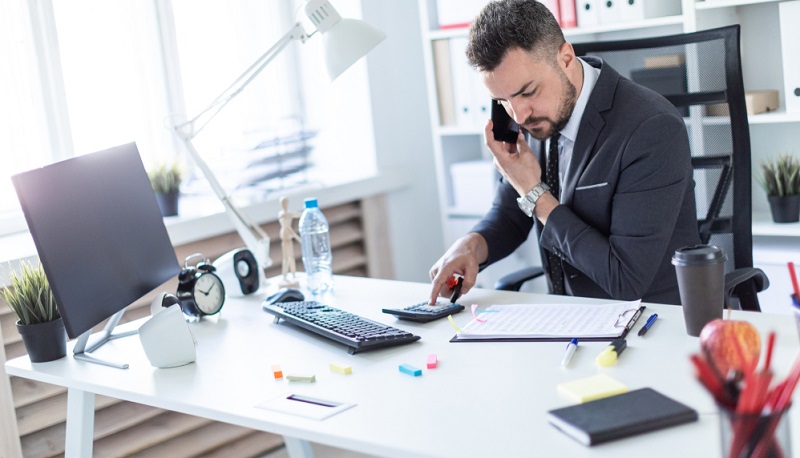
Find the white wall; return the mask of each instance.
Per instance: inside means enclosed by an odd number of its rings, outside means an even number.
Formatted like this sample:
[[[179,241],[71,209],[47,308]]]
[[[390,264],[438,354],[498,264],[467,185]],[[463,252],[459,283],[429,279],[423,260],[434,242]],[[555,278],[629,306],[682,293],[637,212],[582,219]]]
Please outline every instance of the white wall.
[[[428,270],[445,250],[441,222],[427,97],[418,4],[407,0],[362,1],[362,12],[364,20],[384,31],[388,37],[367,58],[373,118],[375,144],[378,169],[406,168],[412,171],[412,185],[407,189],[391,194],[388,199],[390,238],[393,254],[396,279],[408,281],[429,281]]]

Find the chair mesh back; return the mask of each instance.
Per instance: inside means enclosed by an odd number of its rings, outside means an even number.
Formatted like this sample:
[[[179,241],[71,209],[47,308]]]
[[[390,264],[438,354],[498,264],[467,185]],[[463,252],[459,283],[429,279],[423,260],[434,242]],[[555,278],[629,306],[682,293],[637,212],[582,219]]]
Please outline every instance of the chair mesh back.
[[[691,147],[697,209],[698,227],[703,242],[720,246],[728,256],[727,271],[742,267],[752,267],[751,188],[750,144],[739,54],[739,26],[732,26],[706,31],[662,37],[610,42],[580,43],[574,45],[576,54],[596,56],[609,64],[623,76],[664,95],[684,116]]]

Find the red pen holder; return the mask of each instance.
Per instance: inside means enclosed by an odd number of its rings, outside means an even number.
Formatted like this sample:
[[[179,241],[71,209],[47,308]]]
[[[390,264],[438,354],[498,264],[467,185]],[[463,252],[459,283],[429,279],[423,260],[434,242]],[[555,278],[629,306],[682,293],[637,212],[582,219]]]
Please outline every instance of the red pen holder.
[[[720,406],[720,418],[723,458],[775,457],[776,458],[791,457],[791,442],[788,413],[791,404],[784,409],[767,415],[737,413],[726,408]]]

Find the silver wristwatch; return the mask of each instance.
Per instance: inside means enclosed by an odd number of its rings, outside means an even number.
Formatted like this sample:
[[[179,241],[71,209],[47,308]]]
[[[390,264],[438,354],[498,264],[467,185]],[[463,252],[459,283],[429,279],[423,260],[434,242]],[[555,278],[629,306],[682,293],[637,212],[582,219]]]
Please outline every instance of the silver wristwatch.
[[[524,196],[517,198],[517,202],[520,209],[529,217],[533,217],[534,208],[538,200],[545,192],[549,192],[550,188],[544,183],[539,183]]]

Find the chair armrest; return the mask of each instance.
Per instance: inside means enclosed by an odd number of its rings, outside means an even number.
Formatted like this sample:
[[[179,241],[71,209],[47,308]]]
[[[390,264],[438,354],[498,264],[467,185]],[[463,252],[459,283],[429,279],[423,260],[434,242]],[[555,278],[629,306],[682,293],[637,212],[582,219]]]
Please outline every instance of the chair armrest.
[[[725,275],[725,302],[728,307],[742,310],[761,311],[757,293],[767,289],[769,285],[769,281],[766,275],[761,269],[747,267],[734,270]]]
[[[494,288],[498,290],[513,291],[519,291],[521,287],[526,281],[542,276],[544,273],[541,267],[527,267],[503,276],[496,281]]]

